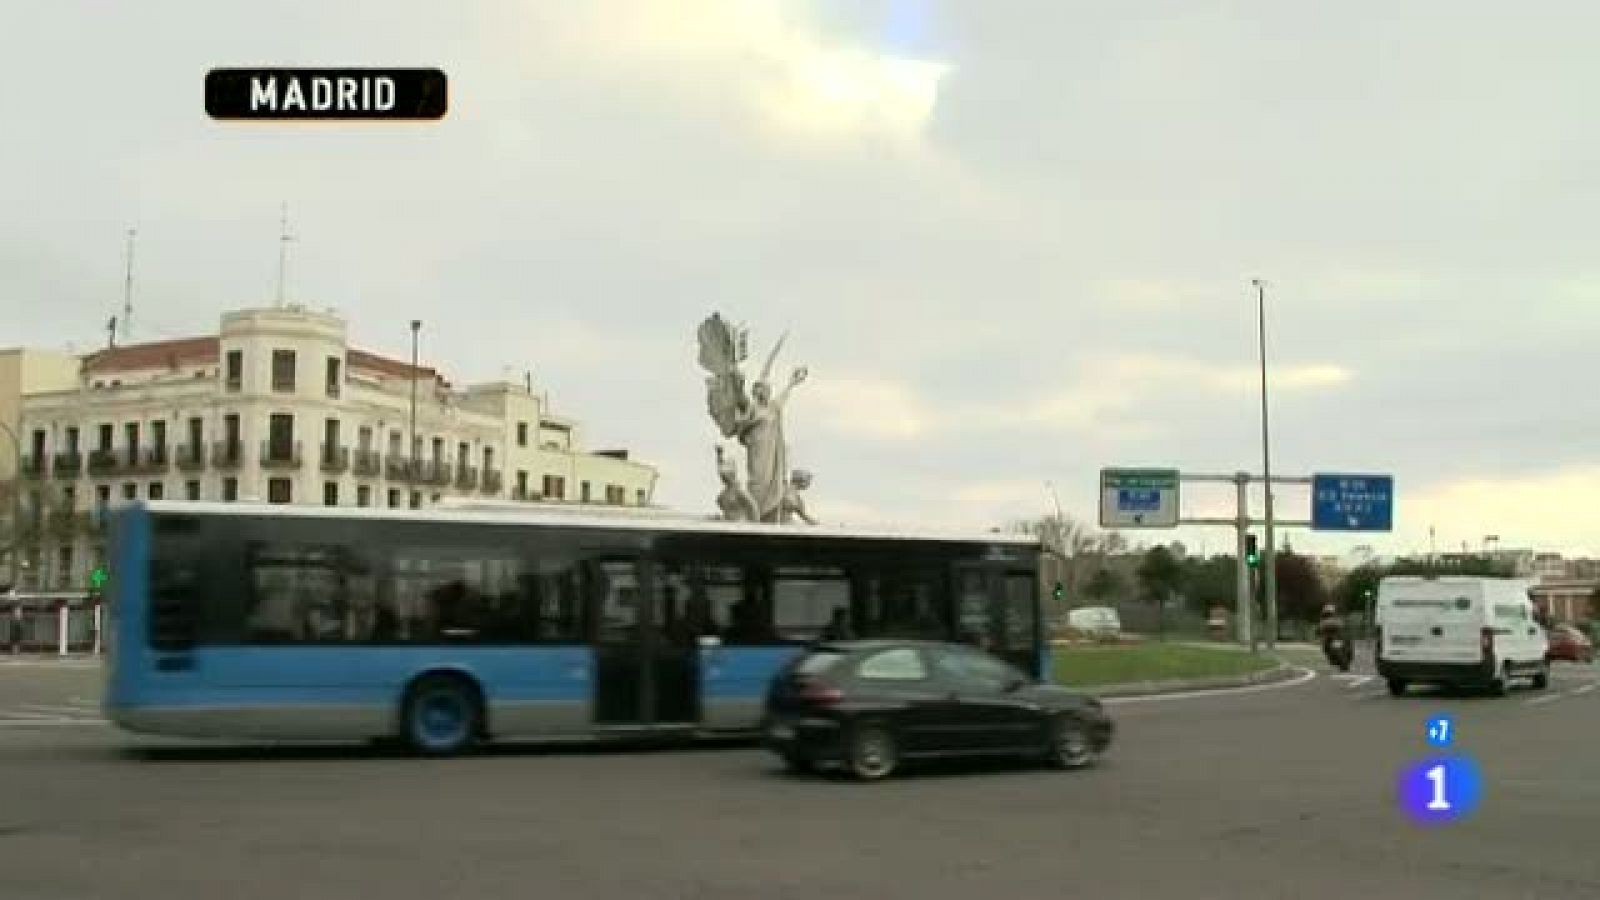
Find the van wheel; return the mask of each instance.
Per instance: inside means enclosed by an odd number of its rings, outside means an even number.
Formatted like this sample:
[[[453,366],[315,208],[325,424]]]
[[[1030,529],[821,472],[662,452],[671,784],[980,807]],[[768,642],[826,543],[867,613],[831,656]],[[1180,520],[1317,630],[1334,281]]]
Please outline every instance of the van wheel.
[[[1495,696],[1504,696],[1508,694],[1509,690],[1509,665],[1501,670],[1499,676],[1493,679],[1489,684],[1489,692]]]
[[[1532,678],[1532,687],[1537,690],[1544,690],[1548,688],[1550,671],[1549,664],[1546,662]]]
[[[1403,679],[1391,678],[1387,680],[1387,685],[1389,692],[1393,696],[1400,696],[1404,695],[1408,686],[1407,682]]]
[[[852,774],[863,781],[874,781],[884,779],[893,773],[898,763],[898,752],[894,738],[886,727],[876,724],[864,724],[854,729],[849,740],[847,755],[847,764]]]

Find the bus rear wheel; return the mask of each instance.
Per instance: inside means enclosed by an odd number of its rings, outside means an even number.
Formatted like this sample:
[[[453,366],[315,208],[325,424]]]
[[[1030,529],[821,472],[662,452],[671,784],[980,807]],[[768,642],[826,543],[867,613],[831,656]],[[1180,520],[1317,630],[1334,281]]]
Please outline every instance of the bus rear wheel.
[[[481,731],[483,717],[480,696],[474,685],[462,677],[446,675],[429,675],[419,679],[407,692],[401,708],[401,735],[408,746],[416,752],[430,756],[445,756],[459,754],[469,749],[476,741]]]

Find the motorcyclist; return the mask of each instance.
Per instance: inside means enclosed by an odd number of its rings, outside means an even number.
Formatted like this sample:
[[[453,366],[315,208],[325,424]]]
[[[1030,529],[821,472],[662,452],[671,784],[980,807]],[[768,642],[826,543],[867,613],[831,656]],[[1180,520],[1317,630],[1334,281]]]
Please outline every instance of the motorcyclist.
[[[1335,639],[1343,637],[1345,630],[1345,624],[1343,619],[1332,604],[1325,604],[1321,611],[1321,616],[1317,626],[1317,632],[1326,655],[1332,660],[1332,646]]]

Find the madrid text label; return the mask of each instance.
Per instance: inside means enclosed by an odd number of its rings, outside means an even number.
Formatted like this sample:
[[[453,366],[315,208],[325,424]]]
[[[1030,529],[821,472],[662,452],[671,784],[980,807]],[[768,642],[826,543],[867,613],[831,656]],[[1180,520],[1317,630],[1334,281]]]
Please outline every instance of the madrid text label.
[[[211,70],[206,76],[205,99],[207,112],[212,118],[227,120],[424,120],[443,118],[448,106],[447,76],[439,69],[392,69],[358,68],[325,69],[287,68],[232,68]]]

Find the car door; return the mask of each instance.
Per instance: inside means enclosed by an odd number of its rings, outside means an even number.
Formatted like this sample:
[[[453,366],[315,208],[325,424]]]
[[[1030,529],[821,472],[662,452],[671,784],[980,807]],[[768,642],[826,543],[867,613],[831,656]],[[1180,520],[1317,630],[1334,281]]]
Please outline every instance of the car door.
[[[898,735],[904,752],[911,754],[945,753],[945,741],[938,725],[940,714],[940,695],[936,692],[929,662],[917,646],[903,645],[871,652],[857,663],[848,695],[853,704],[861,708],[860,714],[875,717],[882,715],[889,718]]]
[[[940,695],[934,727],[953,752],[999,752],[1037,744],[1040,733],[1040,713],[1019,688],[1027,683],[1026,676],[1014,666],[989,654],[970,648],[953,646],[932,651],[935,682]]]

